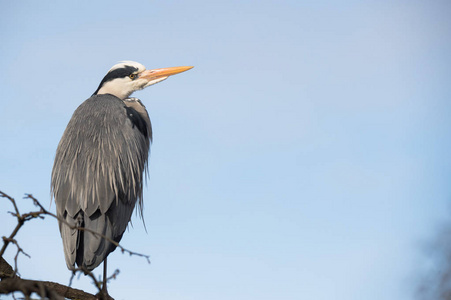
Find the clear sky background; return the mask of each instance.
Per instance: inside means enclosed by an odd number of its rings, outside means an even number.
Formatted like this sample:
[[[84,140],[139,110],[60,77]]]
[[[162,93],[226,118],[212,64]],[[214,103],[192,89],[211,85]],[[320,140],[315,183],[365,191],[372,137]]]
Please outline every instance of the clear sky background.
[[[56,147],[74,110],[93,93],[108,69],[120,60],[135,60],[150,68],[192,65],[196,68],[135,94],[146,104],[153,123],[154,137],[150,160],[150,178],[144,191],[146,232],[137,215],[121,243],[126,248],[151,255],[150,266],[144,259],[115,252],[109,258],[110,272],[119,267],[121,274],[108,288],[114,299],[198,300],[301,299],[386,300],[413,299],[419,270],[425,259],[422,248],[449,213],[451,170],[451,5],[449,1],[76,1],[1,1],[0,6],[0,150],[0,189],[18,200],[23,213],[32,208],[28,200],[22,200],[23,193],[31,193],[50,209],[50,176]],[[68,283],[71,274],[66,268],[57,221],[50,219],[28,222],[16,238],[31,258],[19,257],[19,271],[23,277]],[[5,212],[13,209],[5,199],[0,202],[0,235],[9,235],[16,221]],[[72,286],[96,292],[89,279],[82,276]],[[11,245],[6,257],[11,261],[16,251]]]

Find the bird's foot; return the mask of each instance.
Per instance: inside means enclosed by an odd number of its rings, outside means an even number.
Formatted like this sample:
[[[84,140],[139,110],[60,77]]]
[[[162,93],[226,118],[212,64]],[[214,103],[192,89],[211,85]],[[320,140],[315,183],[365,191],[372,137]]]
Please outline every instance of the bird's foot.
[[[97,299],[102,300],[113,300],[115,299],[111,297],[106,290],[106,289],[101,288],[103,289],[98,293],[95,295]]]

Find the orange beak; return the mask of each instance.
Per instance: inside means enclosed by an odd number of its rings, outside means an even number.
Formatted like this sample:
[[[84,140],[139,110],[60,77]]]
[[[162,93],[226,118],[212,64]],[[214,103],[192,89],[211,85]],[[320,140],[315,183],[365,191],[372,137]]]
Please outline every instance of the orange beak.
[[[149,80],[154,80],[162,77],[166,77],[180,73],[188,70],[194,67],[192,66],[182,66],[180,67],[173,67],[156,69],[148,70],[143,71],[139,76],[139,78],[141,78]]]

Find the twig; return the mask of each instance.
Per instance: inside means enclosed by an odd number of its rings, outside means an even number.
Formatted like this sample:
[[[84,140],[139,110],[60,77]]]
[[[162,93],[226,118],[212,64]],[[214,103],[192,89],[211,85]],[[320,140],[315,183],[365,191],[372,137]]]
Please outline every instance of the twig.
[[[132,256],[133,255],[146,258],[147,261],[150,265],[150,256],[129,250],[120,245],[119,243],[108,237],[100,233],[95,231],[88,228],[75,226],[70,225],[67,221],[48,211],[41,205],[37,199],[30,194],[24,194],[27,196],[23,198],[26,198],[31,199],[34,203],[34,204],[40,208],[40,210],[39,214],[41,214],[48,215],[53,217],[70,228],[70,229],[77,230],[85,231],[91,233],[100,237],[106,240],[114,245],[120,249],[123,254],[125,252]]]
[[[25,280],[17,277],[18,268],[17,265],[17,259],[20,252],[29,257],[14,238],[25,222],[35,218],[45,219],[45,214],[53,217],[66,226],[74,230],[79,230],[89,232],[110,242],[121,250],[122,253],[127,253],[131,256],[134,255],[146,258],[147,262],[150,263],[150,256],[132,251],[122,247],[119,243],[104,235],[88,228],[80,227],[71,225],[65,220],[46,210],[35,197],[30,194],[26,194],[25,199],[31,199],[40,210],[23,214],[20,214],[18,207],[14,198],[0,191],[0,197],[7,198],[12,203],[15,212],[9,212],[12,216],[16,217],[18,223],[9,237],[3,237],[3,245],[0,251],[0,263],[2,263],[0,271],[0,294],[10,293],[16,291],[21,291],[28,300],[31,293],[36,293],[43,297],[50,299],[63,299],[58,295],[53,293],[53,290],[57,290],[58,294],[71,299],[96,299],[99,297],[104,298],[102,291],[102,283],[96,279],[92,272],[84,268],[73,269],[72,275],[68,287],[57,283],[42,281]],[[97,297],[91,294],[71,288],[72,281],[77,272],[82,272],[87,275],[92,279],[94,284],[99,291]],[[11,272],[12,268],[3,258],[3,254],[10,243],[15,244],[18,250],[15,256],[15,269]],[[107,278],[106,282],[116,278],[120,270],[116,270],[111,276]],[[113,299],[107,295],[108,299]]]
[[[3,197],[9,199],[12,203],[15,210],[15,213],[10,213],[14,216],[17,217],[18,223],[17,225],[9,237],[8,240],[4,240],[4,244],[0,250],[0,257],[2,257],[7,247],[10,242],[15,236],[25,221],[21,216],[15,201],[13,198],[6,194],[0,191],[0,197]]]
[[[107,282],[113,279],[117,279],[115,278],[119,275],[120,271],[119,269],[116,269],[111,276],[106,279]]]
[[[18,274],[18,265],[17,260],[18,262],[18,257],[19,253],[22,253],[29,258],[31,258],[30,255],[25,252],[24,251],[19,245],[17,241],[15,239],[11,239],[9,238],[3,237],[3,239],[5,242],[9,242],[15,244],[17,248],[17,252],[14,258],[14,262],[15,266],[14,270],[14,274]]]

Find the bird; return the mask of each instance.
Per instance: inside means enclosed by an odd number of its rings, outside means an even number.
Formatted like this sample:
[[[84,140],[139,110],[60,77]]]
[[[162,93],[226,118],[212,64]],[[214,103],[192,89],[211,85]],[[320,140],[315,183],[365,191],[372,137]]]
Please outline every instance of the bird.
[[[143,217],[143,183],[148,167],[148,159],[152,137],[152,128],[150,118],[145,106],[138,98],[130,97],[132,93],[165,80],[170,76],[189,70],[192,66],[173,67],[147,70],[142,64],[132,61],[123,61],[116,64],[108,71],[91,97],[84,101],[74,112],[63,134],[56,151],[51,178],[51,193],[55,203],[66,263],[68,270],[75,270],[77,266],[86,272],[92,271],[104,261],[104,282],[103,287],[106,291],[106,258],[117,247],[112,241],[119,243],[129,223],[136,204],[138,213]]]

